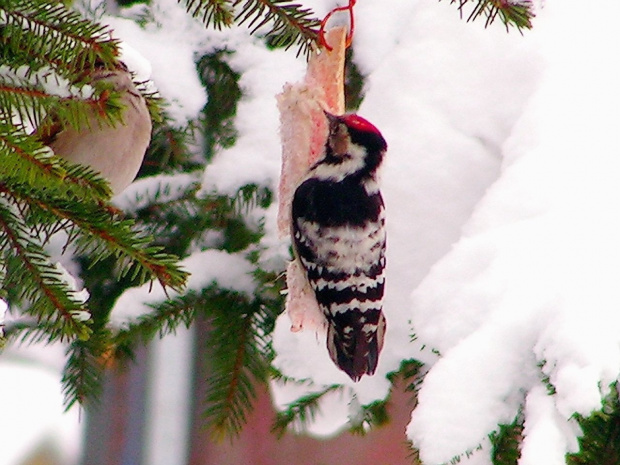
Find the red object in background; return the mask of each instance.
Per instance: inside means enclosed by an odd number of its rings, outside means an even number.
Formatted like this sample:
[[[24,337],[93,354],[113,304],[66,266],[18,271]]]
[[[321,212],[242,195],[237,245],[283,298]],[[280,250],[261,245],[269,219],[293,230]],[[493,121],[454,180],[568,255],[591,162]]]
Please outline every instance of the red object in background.
[[[396,391],[392,393],[389,410],[391,422],[387,425],[370,432],[364,436],[355,435],[344,433],[332,439],[317,439],[301,435],[287,434],[279,440],[269,431],[274,417],[274,413],[268,393],[261,391],[257,400],[255,409],[239,438],[233,442],[211,443],[205,429],[193,427],[191,455],[188,465],[376,465],[413,465],[412,452],[404,438],[404,430],[410,419],[410,413],[413,408],[412,394],[404,392],[403,387],[396,385]]]

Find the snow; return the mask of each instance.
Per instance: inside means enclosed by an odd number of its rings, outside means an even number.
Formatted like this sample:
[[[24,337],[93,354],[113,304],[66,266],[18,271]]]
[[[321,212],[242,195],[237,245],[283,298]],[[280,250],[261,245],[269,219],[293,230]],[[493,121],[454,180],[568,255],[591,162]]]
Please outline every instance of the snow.
[[[279,174],[281,149],[278,135],[279,121],[275,95],[281,92],[283,85],[288,81],[298,81],[305,71],[304,64],[291,53],[282,50],[268,51],[262,44],[251,41],[240,45],[236,52],[226,60],[232,69],[241,74],[239,84],[244,96],[237,106],[235,125],[239,135],[234,146],[219,153],[211,164],[206,168],[203,180],[203,191],[208,192],[216,191],[227,194],[233,194],[243,185],[254,183],[270,186],[275,190]]]
[[[387,337],[376,375],[354,383],[333,366],[325,350],[324,335],[313,331],[291,332],[288,316],[279,317],[274,335],[275,366],[291,378],[312,380],[312,385],[273,384],[274,403],[281,408],[305,392],[314,392],[336,383],[345,387],[328,395],[309,431],[318,435],[335,435],[355,413],[356,407],[385,397],[390,387],[385,375],[397,369],[402,359],[414,358],[427,363],[428,370],[407,432],[427,464],[442,463],[459,456],[465,463],[489,463],[489,435],[502,423],[511,423],[523,405],[526,435],[521,463],[560,462],[566,452],[575,450],[579,430],[571,419],[574,412],[586,414],[599,407],[610,383],[617,378],[620,365],[619,322],[614,313],[620,296],[614,285],[618,272],[618,223],[609,200],[617,198],[618,94],[613,86],[619,76],[608,64],[617,54],[600,44],[617,44],[614,28],[597,26],[603,19],[585,20],[577,2],[546,2],[535,21],[535,31],[507,34],[500,24],[485,30],[481,24],[463,22],[453,6],[428,0],[399,1],[387,8],[380,2],[363,2],[356,7],[355,62],[366,77],[365,98],[359,112],[380,127],[390,146],[383,173],[383,190],[388,212],[388,267],[385,310],[388,321]],[[204,172],[202,191],[231,194],[247,182],[276,187],[279,164],[278,117],[275,98],[286,82],[299,82],[304,72],[304,62],[281,50],[272,51],[236,30],[217,34],[201,32],[182,39],[189,48],[209,47],[219,40],[235,51],[226,60],[240,74],[243,93],[235,122],[239,135],[236,146],[219,152]],[[266,212],[265,258],[272,265],[286,260],[286,243],[277,239],[274,208]],[[200,282],[221,278],[231,268],[214,266]],[[332,3],[318,0],[304,4],[325,14]],[[130,292],[118,302],[156,299]],[[553,396],[546,394],[545,378],[556,388]],[[603,8],[612,8],[612,3],[599,0]]]
[[[563,418],[557,413],[552,399],[542,386],[536,386],[527,395],[525,412],[526,418],[524,429],[524,439],[521,451],[520,465],[532,465],[542,463],[554,465],[565,465],[565,452],[576,452],[579,448],[574,436],[580,433],[579,428],[574,421]]]
[[[385,313],[388,321],[386,339],[376,374],[355,384],[329,360],[323,335],[310,331],[291,332],[289,317],[281,315],[274,331],[275,366],[289,377],[307,381],[303,384],[272,384],[274,403],[281,408],[304,394],[342,383],[343,388],[327,395],[309,431],[317,435],[334,435],[357,413],[358,407],[386,397],[390,386],[386,377],[406,358],[424,361],[427,370],[407,432],[426,465],[442,464],[457,457],[471,465],[490,464],[488,435],[521,413],[524,419],[524,438],[519,465],[564,463],[565,453],[575,451],[580,431],[573,413],[587,415],[598,407],[620,373],[620,221],[617,200],[620,196],[620,91],[620,33],[614,25],[620,6],[615,0],[593,0],[586,9],[578,0],[547,0],[538,12],[533,31],[507,33],[500,23],[485,30],[480,22],[466,23],[450,2],[394,0],[387,9],[382,1],[357,2],[354,60],[366,77],[365,98],[359,112],[381,129],[389,146],[383,174],[383,192],[387,209],[388,243]],[[231,194],[248,182],[276,188],[281,163],[276,96],[286,83],[301,81],[306,64],[291,51],[269,50],[243,28],[213,32],[187,16],[175,0],[153,0],[154,21],[141,28],[129,19],[136,9],[120,11],[126,18],[105,17],[128,46],[127,57],[133,70],[154,80],[179,126],[195,117],[208,98],[196,75],[194,61],[199,54],[224,49],[231,51],[226,60],[241,77],[242,96],[234,123],[239,135],[236,146],[220,151],[202,175],[202,191]],[[251,295],[256,286],[251,277],[253,266],[240,254],[198,249],[182,263],[192,274],[188,289],[200,289],[213,283]],[[148,305],[166,298],[161,288],[145,286],[124,292],[115,305],[111,321],[118,326],[150,310]],[[142,180],[116,202],[124,208],[139,208],[141,196],[167,183],[171,197],[198,178],[186,174]],[[266,235],[261,242],[263,265],[278,268],[288,257],[288,242],[277,237],[275,204],[264,213]],[[303,3],[324,15],[334,4],[328,0],[311,0]]]
[[[184,173],[176,173],[174,174],[162,174],[136,180],[118,195],[113,198],[113,203],[119,208],[126,212],[135,212],[149,205],[155,197],[159,203],[170,202],[180,198],[186,191],[188,187],[199,182],[199,178],[194,174]]]
[[[138,79],[152,79],[161,96],[170,104],[167,108],[168,113],[179,126],[186,124],[189,120],[194,119],[207,102],[206,91],[202,86],[196,71],[194,52],[200,47],[205,47],[205,30],[204,25],[187,14],[183,6],[172,0],[161,0],[154,3],[150,11],[153,21],[148,22],[143,29],[132,19],[110,16],[106,16],[101,19],[113,29],[113,37],[123,41],[122,53],[130,70],[136,73]],[[134,10],[127,10],[126,14],[131,17]]]
[[[55,266],[58,272],[60,280],[66,284],[72,298],[81,303],[86,303],[90,295],[88,290],[78,285],[78,281],[64,266],[61,262],[56,262]],[[87,312],[76,312],[74,317],[82,321],[90,320],[90,314]]]
[[[609,126],[620,121],[620,96],[614,88],[619,68],[608,61],[618,47],[599,52],[600,44],[617,41],[608,27],[588,15],[573,2],[547,2],[534,25],[544,62],[541,79],[503,148],[504,160],[500,176],[482,199],[453,249],[435,265],[413,294],[412,323],[419,340],[441,351],[441,357],[424,380],[407,434],[420,448],[422,461],[429,464],[446,462],[482,439],[496,423],[513,421],[519,405],[525,401],[525,440],[521,463],[564,463],[565,453],[575,451],[578,429],[570,426],[574,412],[587,415],[601,406],[601,400],[620,371],[618,308],[620,297],[616,283],[619,275],[620,251],[617,240],[620,219],[612,203],[617,196],[619,135]],[[618,5],[601,1],[594,7],[617,13]],[[545,376],[556,390],[554,396],[546,393],[544,383]],[[583,27],[597,22],[596,31]]]
[[[199,290],[215,284],[222,288],[245,294],[251,297],[255,291],[256,285],[252,277],[253,266],[245,258],[242,254],[230,254],[224,251],[216,250],[204,250],[193,254],[180,262],[181,267],[191,274],[187,281],[186,290]],[[150,305],[164,301],[167,297],[172,298],[179,294],[169,289],[165,291],[159,283],[147,283],[141,286],[129,289],[123,293],[115,303],[110,316],[111,323],[116,326],[121,326],[150,311]]]

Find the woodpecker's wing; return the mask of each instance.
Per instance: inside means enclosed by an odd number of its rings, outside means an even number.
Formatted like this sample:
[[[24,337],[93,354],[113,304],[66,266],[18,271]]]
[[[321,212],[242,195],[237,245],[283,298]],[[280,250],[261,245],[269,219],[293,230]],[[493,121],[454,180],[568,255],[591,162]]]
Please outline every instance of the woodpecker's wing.
[[[385,236],[383,202],[379,191],[369,195],[360,183],[333,182],[311,178],[303,183],[296,191],[293,201],[293,218],[292,233],[296,254],[303,267],[320,307],[328,321],[327,346],[332,360],[353,379],[357,380],[364,374],[374,374],[382,345],[385,328],[385,320],[381,312],[384,287],[385,249]]]

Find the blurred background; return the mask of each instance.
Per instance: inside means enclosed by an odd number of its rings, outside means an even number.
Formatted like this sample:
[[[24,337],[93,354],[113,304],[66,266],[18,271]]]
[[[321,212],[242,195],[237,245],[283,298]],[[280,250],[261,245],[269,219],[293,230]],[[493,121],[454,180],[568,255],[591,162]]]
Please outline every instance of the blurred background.
[[[60,381],[64,350],[61,345],[24,347],[7,350],[0,363],[0,393],[4,406],[0,423],[1,465],[235,465],[243,464],[262,465],[298,464],[305,465],[373,464],[396,465],[416,463],[404,438],[404,430],[410,419],[410,412],[413,407],[413,394],[405,391],[402,383],[396,382],[388,404],[390,423],[363,436],[345,433],[330,439],[320,439],[288,433],[279,439],[270,432],[274,419],[274,412],[268,391],[260,387],[255,408],[241,434],[235,439],[214,440],[205,427],[202,402],[207,377],[204,354],[198,353],[203,347],[194,342],[201,331],[200,322],[193,331],[180,331],[137,351],[134,363],[112,366],[106,372],[103,395],[99,402],[84,409],[75,406],[67,412],[63,411]]]

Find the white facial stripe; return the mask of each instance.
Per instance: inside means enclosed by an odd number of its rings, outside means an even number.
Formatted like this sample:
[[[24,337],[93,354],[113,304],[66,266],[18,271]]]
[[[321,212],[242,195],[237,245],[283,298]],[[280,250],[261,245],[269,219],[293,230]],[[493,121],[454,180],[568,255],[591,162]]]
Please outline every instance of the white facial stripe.
[[[350,144],[346,155],[342,156],[342,162],[338,164],[321,163],[314,167],[309,173],[307,178],[315,178],[323,180],[328,180],[338,182],[342,181],[345,177],[358,171],[364,168],[366,153],[366,149],[362,146]]]

